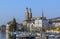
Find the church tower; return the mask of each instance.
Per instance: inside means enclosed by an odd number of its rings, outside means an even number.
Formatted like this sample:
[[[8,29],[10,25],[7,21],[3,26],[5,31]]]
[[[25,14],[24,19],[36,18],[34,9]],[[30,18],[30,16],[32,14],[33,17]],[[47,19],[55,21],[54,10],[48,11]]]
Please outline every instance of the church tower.
[[[44,17],[44,14],[42,9],[42,17]]]
[[[25,16],[25,20],[28,20],[29,18],[29,12],[27,7],[26,9]]]
[[[33,18],[32,17],[32,12],[30,7],[29,12],[29,19]]]
[[[42,20],[45,20],[46,18],[44,15],[43,9],[42,11]]]

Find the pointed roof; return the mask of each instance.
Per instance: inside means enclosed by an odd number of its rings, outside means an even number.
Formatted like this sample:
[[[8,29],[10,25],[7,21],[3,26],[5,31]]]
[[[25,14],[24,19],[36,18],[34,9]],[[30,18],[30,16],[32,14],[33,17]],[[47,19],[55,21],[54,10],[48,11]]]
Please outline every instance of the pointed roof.
[[[14,18],[13,17],[13,22],[17,23],[16,22],[16,19]]]
[[[42,19],[46,19],[46,16],[45,18],[44,13],[42,9]]]
[[[31,8],[29,9],[29,13],[32,13]]]
[[[16,23],[16,19],[14,17],[13,20],[10,21],[6,24],[9,24]]]
[[[42,9],[42,17],[44,17],[44,13]]]

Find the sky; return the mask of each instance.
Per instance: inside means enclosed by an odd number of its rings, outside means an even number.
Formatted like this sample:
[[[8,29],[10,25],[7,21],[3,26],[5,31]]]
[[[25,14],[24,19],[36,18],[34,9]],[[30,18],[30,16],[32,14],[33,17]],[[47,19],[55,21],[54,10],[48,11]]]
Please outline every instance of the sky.
[[[13,18],[16,18],[16,20],[19,24],[20,23],[25,19],[25,11],[26,7],[33,9],[32,10],[33,17],[40,17],[42,13],[42,9],[44,13],[44,14],[46,17],[47,18],[51,18],[60,17],[60,0],[0,0],[0,25],[7,24],[7,22],[11,21]]]

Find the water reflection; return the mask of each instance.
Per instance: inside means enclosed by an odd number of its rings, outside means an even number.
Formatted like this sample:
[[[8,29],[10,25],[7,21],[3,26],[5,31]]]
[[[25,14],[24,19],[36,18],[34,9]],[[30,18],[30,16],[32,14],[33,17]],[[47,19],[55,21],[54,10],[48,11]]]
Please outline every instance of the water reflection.
[[[5,32],[1,32],[0,30],[0,39],[6,39],[6,35]]]

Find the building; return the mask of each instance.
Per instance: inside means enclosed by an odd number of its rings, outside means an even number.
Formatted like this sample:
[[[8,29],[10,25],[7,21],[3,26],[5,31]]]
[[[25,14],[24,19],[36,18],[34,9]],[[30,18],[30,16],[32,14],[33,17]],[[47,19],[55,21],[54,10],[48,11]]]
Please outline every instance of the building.
[[[2,32],[5,32],[6,30],[6,25],[1,25],[0,28]]]
[[[25,30],[31,32],[29,31],[34,31],[34,33],[36,29],[37,30],[40,32],[42,30],[46,32],[46,31],[51,30],[50,32],[53,30],[55,30],[55,32],[59,29],[60,31],[60,17],[49,19],[47,19],[44,15],[43,10],[42,12],[42,16],[40,17],[33,17],[32,14],[31,7],[30,10],[27,8],[26,9],[25,16],[25,20],[23,20],[22,24],[25,28]],[[59,28],[58,29],[58,27],[59,27]],[[37,32],[37,31],[36,30],[36,32]]]
[[[29,11],[27,7],[26,9],[25,16],[25,20],[31,20],[32,16],[32,12],[30,7]]]
[[[6,28],[7,29],[9,29],[10,26],[10,31],[14,31],[15,33],[16,30],[21,31],[32,32],[30,31],[34,32],[38,32],[42,31],[46,32],[49,31],[50,33],[50,30],[56,30],[54,31],[58,30],[59,32],[60,28],[60,17],[49,19],[46,18],[46,15],[45,17],[42,9],[42,16],[37,17],[33,17],[32,15],[32,11],[31,8],[26,8],[25,14],[25,18],[22,23],[18,23],[17,25],[15,17],[12,21],[11,21],[7,23]],[[17,27],[17,28],[16,29],[16,27]],[[11,28],[12,28],[12,29],[11,30]]]
[[[60,33],[60,17],[55,18],[49,19],[49,27],[48,32],[56,33]]]
[[[27,7],[26,9],[25,16],[25,20],[23,20],[22,24],[26,29],[25,30],[30,32],[32,27],[31,25],[33,24],[33,28],[36,28],[33,30],[38,29],[39,29],[38,32],[39,30],[40,32],[40,28],[44,27],[43,31],[46,27],[47,26],[49,25],[47,24],[48,22],[46,18],[43,13],[43,10],[42,12],[42,16],[40,17],[32,17],[32,12],[30,7],[29,11]]]
[[[39,37],[41,33],[60,33],[60,17],[49,19],[47,19],[44,15],[43,10],[42,12],[42,16],[37,17],[33,17],[32,15],[32,11],[30,7],[30,9],[28,8],[26,8],[25,14],[25,18],[22,23],[17,23],[15,18],[12,19],[14,20],[9,21],[6,25],[6,39],[17,39],[15,38],[16,36],[11,38],[11,37],[10,33],[13,32],[19,31],[22,32],[26,32],[32,34],[32,33],[36,34],[34,33],[38,34],[39,34]],[[23,39],[25,38],[27,37],[23,37]],[[27,35],[27,34],[26,33],[26,35]]]
[[[6,25],[6,39],[16,39],[16,35],[12,36],[11,33],[16,32],[17,27],[16,24],[17,26],[16,19],[14,17],[13,20],[9,21]]]

